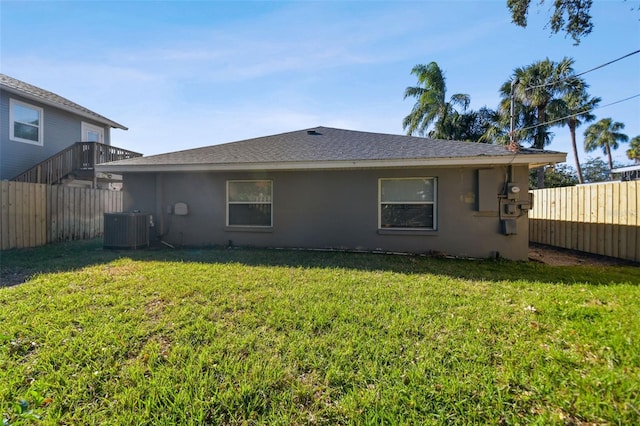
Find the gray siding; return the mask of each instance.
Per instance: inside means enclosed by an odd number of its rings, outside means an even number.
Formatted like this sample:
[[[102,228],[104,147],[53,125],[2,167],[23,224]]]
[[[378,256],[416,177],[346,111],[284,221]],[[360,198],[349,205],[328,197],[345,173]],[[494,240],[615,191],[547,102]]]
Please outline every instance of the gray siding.
[[[460,256],[489,257],[498,252],[506,258],[524,260],[528,254],[528,220],[525,214],[517,219],[518,234],[507,236],[502,234],[498,211],[498,194],[503,187],[507,167],[497,167],[495,175],[495,211],[478,211],[478,168],[402,169],[388,169],[353,171],[327,171],[239,173],[131,173],[124,176],[125,199],[124,206],[125,212],[137,210],[152,213],[156,224],[155,231],[165,241],[175,245],[198,246],[226,245],[230,242],[239,246],[376,250],[422,253],[439,252]],[[406,232],[378,230],[378,179],[397,177],[437,177],[437,231]],[[273,227],[269,229],[232,229],[226,227],[226,181],[230,179],[269,179],[273,181]],[[523,166],[514,169],[514,179],[523,189],[521,197],[527,197],[528,169]],[[169,213],[169,208],[179,201],[188,204],[189,215],[177,216]]]
[[[104,125],[60,109],[54,108],[9,92],[0,91],[0,179],[10,179],[23,172],[33,166],[66,148],[81,139],[81,125],[82,121],[104,128],[105,143],[110,145],[110,127]],[[13,141],[9,139],[9,107],[11,98],[24,102],[31,105],[43,108],[43,146],[35,145]]]

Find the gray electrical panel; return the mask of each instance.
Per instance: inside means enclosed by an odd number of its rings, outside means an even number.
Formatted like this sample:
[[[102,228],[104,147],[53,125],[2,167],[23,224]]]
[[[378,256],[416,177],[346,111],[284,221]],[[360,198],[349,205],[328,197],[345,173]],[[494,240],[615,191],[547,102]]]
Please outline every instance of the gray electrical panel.
[[[478,207],[478,211],[485,212],[496,212],[498,209],[497,170],[492,168],[493,169],[478,169],[478,195],[477,199]]]

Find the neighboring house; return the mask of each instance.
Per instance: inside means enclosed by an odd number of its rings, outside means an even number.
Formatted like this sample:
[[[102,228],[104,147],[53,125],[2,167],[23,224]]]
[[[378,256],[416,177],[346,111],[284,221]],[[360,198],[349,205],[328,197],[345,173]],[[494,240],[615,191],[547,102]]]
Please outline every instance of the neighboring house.
[[[640,164],[636,165],[628,166],[617,168],[611,169],[611,173],[618,176],[618,174],[621,181],[625,181],[640,180]]]
[[[101,183],[107,185],[117,181],[105,176],[95,175],[93,167],[96,163],[140,156],[140,154],[111,146],[111,128],[128,130],[122,125],[58,95],[0,73],[0,179],[5,179],[52,184],[66,183],[72,185],[95,186]]]
[[[531,206],[528,190],[529,168],[565,161],[566,153],[527,149],[514,153],[502,146],[317,127],[310,129],[230,143],[104,164],[97,167],[99,171],[124,174],[124,210],[152,213],[156,235],[169,244],[193,246],[226,245],[293,248],[339,249],[392,252],[435,253],[474,257],[500,257],[525,260],[528,255],[528,210]]]

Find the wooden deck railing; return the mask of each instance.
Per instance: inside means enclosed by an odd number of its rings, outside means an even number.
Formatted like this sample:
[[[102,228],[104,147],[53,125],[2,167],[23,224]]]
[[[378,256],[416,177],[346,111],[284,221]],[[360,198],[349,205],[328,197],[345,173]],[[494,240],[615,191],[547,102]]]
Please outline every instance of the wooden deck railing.
[[[64,150],[52,156],[12,179],[12,181],[47,184],[51,185],[59,183],[67,176],[75,171],[92,171],[97,164],[138,157],[142,156],[142,154],[108,145],[95,142],[77,142]]]

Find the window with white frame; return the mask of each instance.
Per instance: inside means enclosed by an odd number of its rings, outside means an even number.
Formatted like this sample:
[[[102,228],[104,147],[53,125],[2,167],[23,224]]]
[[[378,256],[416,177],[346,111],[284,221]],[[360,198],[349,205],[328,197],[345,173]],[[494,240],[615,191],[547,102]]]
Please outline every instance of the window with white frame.
[[[39,145],[43,145],[43,109],[14,99],[10,99],[10,139],[14,141]]]
[[[433,230],[437,229],[436,214],[436,178],[400,178],[396,179],[379,179],[379,223],[381,229],[400,229]]]
[[[239,226],[272,227],[272,190],[273,184],[271,180],[231,180],[227,182],[227,226]]]

